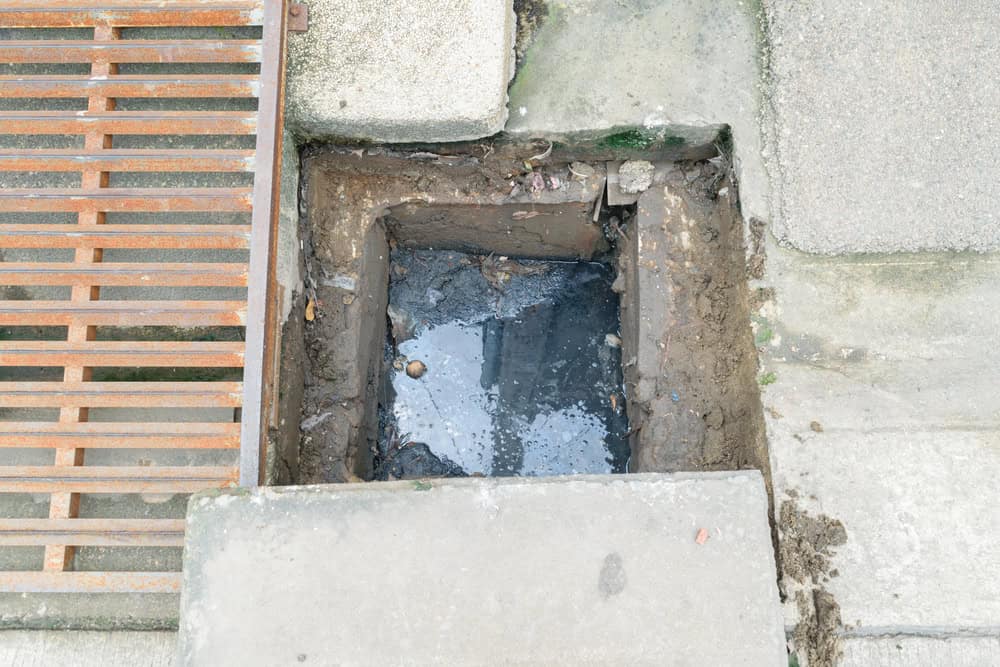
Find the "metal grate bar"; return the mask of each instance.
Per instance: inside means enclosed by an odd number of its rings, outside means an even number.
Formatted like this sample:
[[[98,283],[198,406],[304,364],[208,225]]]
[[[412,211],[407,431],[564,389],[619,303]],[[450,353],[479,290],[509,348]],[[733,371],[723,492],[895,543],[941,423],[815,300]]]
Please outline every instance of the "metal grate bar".
[[[179,592],[180,576],[173,572],[73,572],[75,548],[177,548],[183,544],[183,517],[163,519],[78,518],[81,494],[101,493],[124,499],[140,494],[184,494],[241,483],[257,485],[266,433],[274,339],[274,247],[282,120],[285,3],[281,0],[8,0],[0,8],[0,25],[9,28],[88,28],[92,39],[59,39],[55,30],[36,40],[0,40],[0,60],[12,66],[0,79],[0,133],[28,137],[46,135],[56,138],[32,147],[0,148],[0,172],[27,174],[39,187],[0,188],[0,326],[13,327],[0,343],[0,378],[0,451],[51,451],[51,464],[0,466],[0,493],[48,493],[49,515],[0,518],[0,545],[45,547],[38,569],[0,572],[0,592]],[[164,39],[164,31],[125,32],[121,29],[178,28],[177,39]],[[79,174],[79,187],[67,187],[58,172]],[[66,65],[89,65],[89,74],[66,74]],[[146,465],[169,449],[187,454]],[[84,460],[90,450],[102,450],[101,459]],[[178,142],[182,134],[203,138]],[[253,151],[244,137],[255,136]]]

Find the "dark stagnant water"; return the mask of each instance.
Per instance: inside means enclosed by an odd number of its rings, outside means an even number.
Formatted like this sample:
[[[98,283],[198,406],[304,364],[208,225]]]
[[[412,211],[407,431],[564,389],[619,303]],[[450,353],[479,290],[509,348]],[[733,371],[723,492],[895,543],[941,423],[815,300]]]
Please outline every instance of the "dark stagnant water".
[[[389,309],[392,330],[387,348],[386,396],[382,408],[378,477],[479,474],[498,476],[625,472],[629,453],[620,356],[618,297],[610,288],[615,276],[610,265],[592,262],[547,262],[476,256],[450,251],[396,249],[391,254]],[[426,372],[417,379],[406,374],[406,364],[416,359],[426,364]]]

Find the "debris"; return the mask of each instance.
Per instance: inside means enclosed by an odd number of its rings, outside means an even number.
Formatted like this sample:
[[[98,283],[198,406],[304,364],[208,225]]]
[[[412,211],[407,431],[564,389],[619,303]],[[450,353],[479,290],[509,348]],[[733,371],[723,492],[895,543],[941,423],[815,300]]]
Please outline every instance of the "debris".
[[[305,321],[313,321],[315,318],[315,300],[311,298],[307,302],[305,309]]]
[[[596,200],[592,218],[595,223],[598,221],[603,204],[606,179],[604,183],[603,181],[599,190],[599,194]]]
[[[561,181],[558,177],[554,176],[549,176],[549,183],[551,190],[555,190],[559,189],[561,185]]]
[[[672,391],[671,394],[671,399],[674,403],[679,402],[680,398],[680,394],[676,391]]]
[[[417,325],[410,314],[393,305],[389,305],[387,309],[387,314],[390,320],[393,338],[397,344],[401,343],[412,338]]]
[[[543,214],[537,211],[514,211],[511,216],[513,220],[523,220],[533,218]]]
[[[706,543],[709,537],[708,531],[704,528],[700,528],[696,534],[695,541],[698,545],[702,545]]]
[[[649,188],[652,184],[654,169],[654,165],[648,161],[642,160],[632,160],[624,162],[618,169],[619,180],[619,186],[624,193],[637,193],[642,192]]]
[[[809,425],[811,430],[818,433],[823,432],[823,428],[821,424],[817,421],[811,421]]]
[[[498,291],[503,292],[504,284],[509,281],[512,275],[518,275],[525,276],[545,273],[548,269],[548,264],[536,264],[526,265],[505,256],[495,257],[491,255],[478,257],[480,271],[489,284]]]
[[[619,237],[628,243],[628,237],[622,228],[621,228],[619,219],[615,216],[612,216],[609,221],[609,224],[613,230],[617,235]]]
[[[542,174],[538,172],[533,172],[531,176],[530,183],[530,188],[532,192],[539,192],[545,189],[545,182],[544,178]]]
[[[609,396],[612,409],[613,411],[617,412],[617,408],[618,402],[617,394],[613,393]]]
[[[406,372],[409,377],[417,379],[423,376],[427,372],[427,367],[421,360],[412,360],[406,366]]]
[[[535,161],[539,161],[544,160],[550,156],[552,152],[554,146],[553,142],[549,142],[547,149],[541,153],[537,155],[527,158],[527,162]]]
[[[609,346],[615,348],[620,348],[622,344],[622,339],[617,335],[612,333],[608,333],[605,337],[605,343]]]
[[[586,163],[580,162],[574,162],[569,165],[569,170],[572,175],[573,180],[581,181],[585,181],[596,176],[596,169],[592,166]]]

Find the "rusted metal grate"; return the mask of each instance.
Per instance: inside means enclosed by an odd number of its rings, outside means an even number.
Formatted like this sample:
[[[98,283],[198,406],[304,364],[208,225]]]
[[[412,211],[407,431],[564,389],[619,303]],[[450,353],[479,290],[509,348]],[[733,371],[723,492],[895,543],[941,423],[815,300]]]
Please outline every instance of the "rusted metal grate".
[[[178,555],[183,537],[183,495],[202,489],[259,483],[272,358],[274,245],[280,148],[285,16],[283,0],[0,0],[0,231],[0,547],[13,556],[0,560],[0,591],[179,592]]]

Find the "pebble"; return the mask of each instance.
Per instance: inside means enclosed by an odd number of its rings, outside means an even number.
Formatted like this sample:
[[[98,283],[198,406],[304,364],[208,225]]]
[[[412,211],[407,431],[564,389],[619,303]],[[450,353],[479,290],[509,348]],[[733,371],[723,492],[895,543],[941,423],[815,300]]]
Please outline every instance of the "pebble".
[[[417,379],[423,376],[427,372],[427,367],[421,360],[412,360],[406,366],[406,372],[409,377]]]

